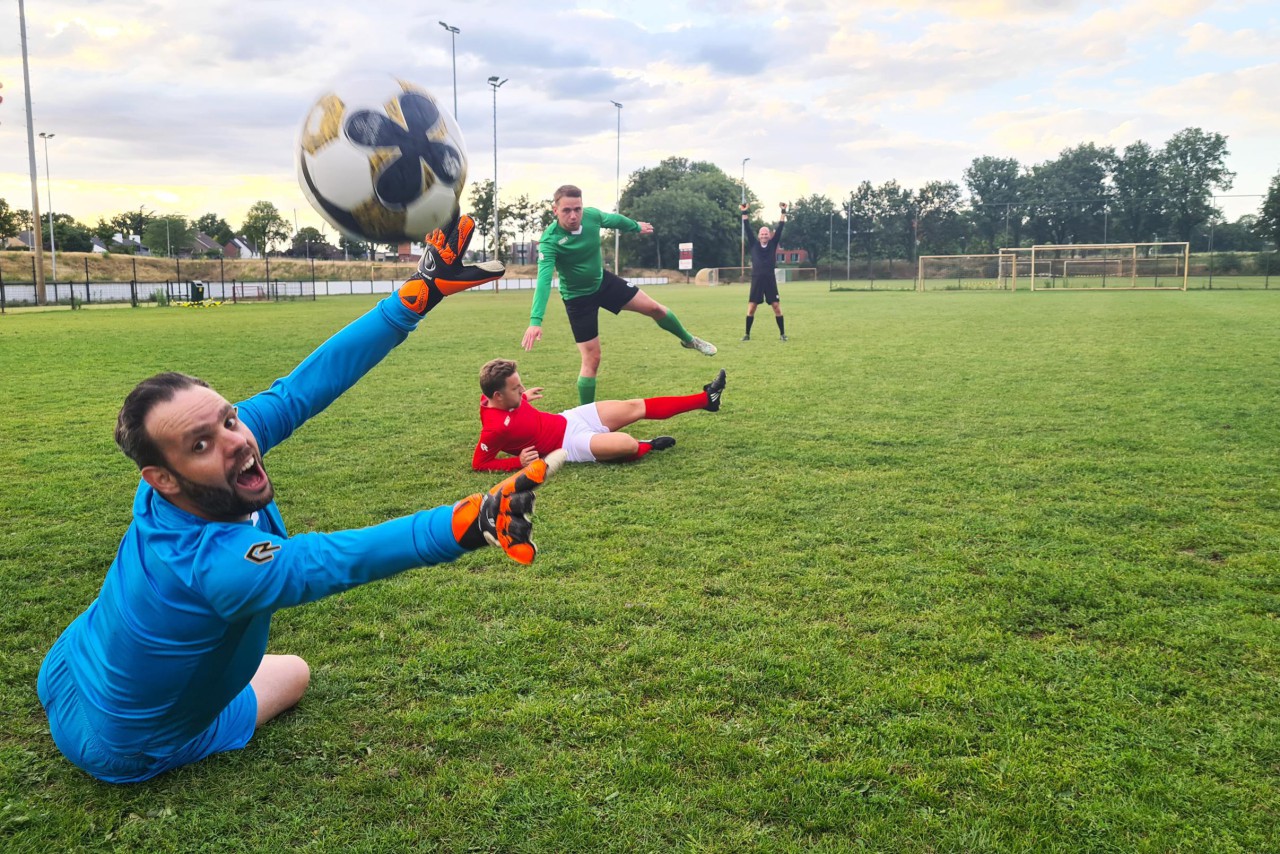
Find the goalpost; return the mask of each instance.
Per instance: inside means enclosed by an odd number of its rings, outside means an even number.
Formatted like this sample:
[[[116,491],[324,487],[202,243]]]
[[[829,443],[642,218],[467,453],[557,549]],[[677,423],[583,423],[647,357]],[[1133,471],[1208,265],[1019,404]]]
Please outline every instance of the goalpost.
[[[973,254],[969,255],[937,255],[919,256],[916,291],[937,290],[957,291],[964,290],[1012,290],[1013,286],[1002,254]]]
[[[1032,246],[1024,269],[1030,279],[1032,290],[1186,290],[1189,271],[1189,242],[1153,242],[1114,244],[1049,244]]]

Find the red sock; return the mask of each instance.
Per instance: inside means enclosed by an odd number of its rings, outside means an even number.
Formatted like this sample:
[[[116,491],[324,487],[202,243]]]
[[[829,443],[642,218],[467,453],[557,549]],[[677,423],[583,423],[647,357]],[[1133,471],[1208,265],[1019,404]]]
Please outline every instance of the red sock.
[[[628,460],[638,460],[652,451],[652,446],[650,442],[646,441],[639,441],[637,452]]]
[[[685,396],[658,397],[644,399],[645,409],[644,419],[666,419],[682,413],[703,409],[708,405],[708,397],[705,390],[697,393]]]

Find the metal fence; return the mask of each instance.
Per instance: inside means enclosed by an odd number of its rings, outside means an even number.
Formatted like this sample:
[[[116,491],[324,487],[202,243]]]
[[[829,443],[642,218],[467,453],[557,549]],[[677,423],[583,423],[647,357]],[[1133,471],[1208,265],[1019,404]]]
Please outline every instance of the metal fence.
[[[95,304],[131,304],[232,303],[313,299],[324,296],[376,295],[393,293],[402,283],[405,277],[334,280],[321,279],[205,281],[198,279],[156,281],[94,282],[86,274],[86,280],[79,282],[46,282],[45,290],[46,304],[76,307]],[[10,282],[0,274],[0,313],[10,307],[36,305],[36,284],[31,281]],[[500,279],[477,290],[492,292],[531,290],[537,286],[534,278],[512,277]],[[627,280],[636,286],[668,284],[667,277],[635,277]]]

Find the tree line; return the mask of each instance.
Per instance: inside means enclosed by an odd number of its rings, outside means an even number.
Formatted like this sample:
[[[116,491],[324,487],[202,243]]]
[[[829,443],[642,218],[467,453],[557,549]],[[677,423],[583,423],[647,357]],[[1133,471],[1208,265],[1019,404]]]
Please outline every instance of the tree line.
[[[853,256],[893,261],[927,255],[991,253],[1003,247],[1035,244],[1189,241],[1195,251],[1260,251],[1280,246],[1280,173],[1273,178],[1257,212],[1226,222],[1214,199],[1232,187],[1235,176],[1226,166],[1227,137],[1187,127],[1158,147],[1139,140],[1120,150],[1087,142],[1064,150],[1053,160],[1027,165],[1014,158],[977,156],[964,171],[961,181],[933,180],[912,191],[892,179],[876,186],[865,180],[839,199],[817,194],[792,201],[784,240],[785,248],[807,250],[810,263],[830,263]],[[753,215],[749,233],[777,220],[777,211],[763,208],[754,192],[713,164],[674,156],[630,175],[618,206],[630,218],[655,224],[654,236],[622,235],[623,263],[633,267],[673,267],[680,242],[693,242],[697,267],[739,265],[743,238],[738,204],[745,199]],[[196,218],[132,208],[88,227],[63,212],[53,214],[54,238],[60,251],[90,251],[95,235],[112,251],[131,251],[135,241],[155,255],[188,255],[194,250],[196,232],[204,232],[221,246],[240,236],[254,251],[323,259],[368,257],[377,247],[311,227],[293,229],[271,201],[258,201],[249,210],[237,230],[214,212]],[[494,182],[473,183],[467,202],[482,237],[475,248],[483,255],[495,251],[508,263],[535,263],[531,247],[552,219],[551,202],[522,196],[498,202],[498,234],[494,235]],[[0,197],[0,240],[32,228],[31,212],[13,209]],[[43,245],[49,246],[49,221],[42,216]],[[614,241],[607,239],[602,247],[611,260]],[[116,234],[126,241],[112,247]]]

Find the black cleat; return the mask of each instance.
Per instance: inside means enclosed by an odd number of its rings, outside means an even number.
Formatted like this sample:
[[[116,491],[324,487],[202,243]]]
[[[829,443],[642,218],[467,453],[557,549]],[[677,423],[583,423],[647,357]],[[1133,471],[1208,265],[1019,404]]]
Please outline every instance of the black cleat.
[[[748,334],[743,336],[740,340],[743,342],[747,342],[751,340],[750,335]]]
[[[719,410],[721,397],[726,385],[726,377],[725,370],[721,369],[715,379],[710,383],[703,386],[708,398],[708,402],[705,407],[706,411],[715,412]]]
[[[782,342],[786,342],[789,340],[786,334],[781,334],[780,337],[780,341]]]
[[[676,439],[669,436],[658,436],[654,438],[646,441],[650,444],[652,451],[659,451],[668,449],[674,447],[676,443]]]

